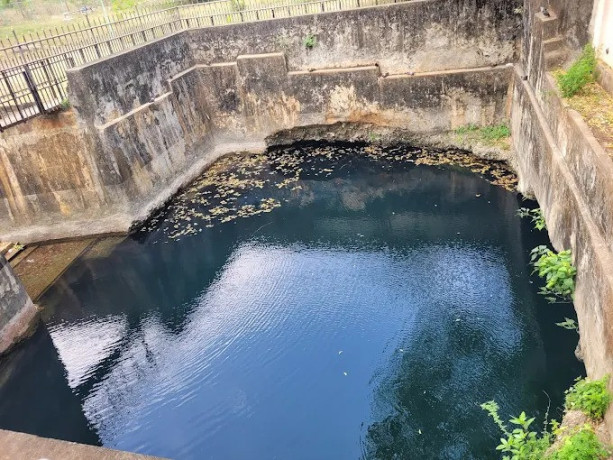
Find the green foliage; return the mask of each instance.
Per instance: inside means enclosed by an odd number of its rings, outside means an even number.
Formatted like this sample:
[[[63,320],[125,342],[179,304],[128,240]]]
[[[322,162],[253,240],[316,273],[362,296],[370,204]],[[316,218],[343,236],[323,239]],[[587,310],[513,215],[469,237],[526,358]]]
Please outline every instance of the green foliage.
[[[498,404],[493,400],[480,405],[493,419],[504,435],[496,449],[502,453],[502,460],[597,460],[606,458],[609,452],[598,439],[590,425],[585,425],[566,434],[555,420],[550,423],[551,431],[544,428],[541,433],[529,430],[535,418],[529,418],[523,411],[518,417],[512,418],[508,421],[515,426],[511,432],[500,418]],[[557,438],[559,442],[552,448],[554,442]]]
[[[459,135],[464,135],[473,132],[479,131],[480,128],[477,125],[473,124],[468,124],[463,126],[459,127],[455,130],[455,133]]]
[[[556,325],[565,329],[572,330],[576,330],[574,331],[579,332],[579,328],[577,323],[574,319],[570,319],[565,317],[565,321],[557,323],[555,323]]]
[[[120,12],[128,10],[131,10],[137,5],[138,1],[136,0],[112,0],[111,3],[111,7],[112,11],[116,12]]]
[[[482,136],[485,140],[498,140],[506,138],[510,136],[511,134],[510,128],[505,124],[498,124],[500,125],[488,126],[481,128],[481,132]]]
[[[69,98],[64,98],[60,103],[60,108],[63,110],[68,110],[71,106],[70,101],[67,99]]]
[[[481,404],[481,408],[487,411],[501,430],[505,437],[500,439],[500,444],[495,448],[504,454],[502,458],[505,460],[542,460],[552,440],[551,434],[545,430],[540,435],[533,431],[530,431],[530,425],[534,422],[534,418],[530,418],[523,412],[517,417],[509,419],[509,422],[515,426],[510,432],[499,416],[499,406],[494,400]]]
[[[556,450],[546,457],[549,460],[593,460],[604,459],[608,457],[609,452],[598,439],[592,427],[588,425],[584,426],[563,438],[560,446]]]
[[[474,124],[469,124],[456,128],[454,132],[458,135],[463,137],[476,139],[488,143],[496,143],[496,141],[500,141],[507,138],[511,135],[510,129],[506,124],[502,123],[501,124],[481,127]]]
[[[375,142],[379,140],[380,138],[380,136],[374,133],[369,133],[368,136],[368,140],[371,142]]]
[[[546,228],[546,224],[544,216],[542,211],[540,208],[532,209],[523,207],[518,210],[518,215],[523,218],[526,217],[530,217],[532,222],[537,230],[542,230]]]
[[[308,34],[304,39],[303,42],[304,46],[308,49],[311,49],[315,47],[317,42],[316,36],[312,34]]]
[[[540,293],[546,296],[549,302],[564,301],[571,299],[574,292],[575,286],[574,280],[576,273],[576,268],[572,265],[571,254],[570,250],[563,251],[556,253],[543,244],[534,248],[531,252],[531,262],[534,267],[534,271],[538,273],[539,277],[544,278],[546,283],[540,290]]]
[[[607,386],[609,379],[608,375],[601,379],[589,381],[585,379],[579,379],[566,393],[566,410],[576,409],[583,412],[594,420],[601,420],[603,417],[611,401],[611,393],[608,391]]]
[[[581,55],[566,72],[562,72],[557,75],[558,85],[563,96],[568,98],[573,96],[577,93],[587,84],[595,80],[596,61],[595,50],[589,43],[585,47]]]

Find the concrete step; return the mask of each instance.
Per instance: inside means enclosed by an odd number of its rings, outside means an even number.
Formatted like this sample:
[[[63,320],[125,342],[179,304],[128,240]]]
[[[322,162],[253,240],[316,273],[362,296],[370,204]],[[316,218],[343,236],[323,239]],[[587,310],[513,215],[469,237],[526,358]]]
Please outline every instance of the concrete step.
[[[543,49],[543,53],[549,53],[554,52],[559,50],[565,46],[565,39],[561,36],[556,36],[556,37],[542,41]]]
[[[563,64],[567,61],[568,57],[568,51],[564,48],[558,50],[547,53],[544,54],[545,60],[545,65],[547,70],[552,70],[563,66]]]

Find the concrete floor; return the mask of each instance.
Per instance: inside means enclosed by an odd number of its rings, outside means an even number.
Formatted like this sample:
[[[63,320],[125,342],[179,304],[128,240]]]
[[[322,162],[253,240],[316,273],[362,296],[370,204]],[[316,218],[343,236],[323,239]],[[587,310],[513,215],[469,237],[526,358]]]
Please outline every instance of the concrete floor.
[[[155,460],[160,458],[97,447],[35,436],[23,433],[0,430],[0,460],[97,460],[101,459],[108,460]]]

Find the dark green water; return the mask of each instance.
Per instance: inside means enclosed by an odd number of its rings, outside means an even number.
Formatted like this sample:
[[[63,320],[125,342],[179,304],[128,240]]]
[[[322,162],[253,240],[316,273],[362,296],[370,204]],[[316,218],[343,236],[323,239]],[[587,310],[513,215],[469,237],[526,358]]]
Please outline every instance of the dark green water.
[[[553,324],[574,315],[570,305],[549,305],[537,294],[538,281],[530,277],[528,250],[547,239],[515,214],[522,204],[517,196],[466,170],[450,166],[414,165],[403,147],[386,151],[344,146],[291,148],[241,160],[237,167],[210,172],[135,235],[106,250],[100,245],[76,261],[39,302],[45,309],[45,326],[0,364],[0,427],[70,440],[182,459],[495,459],[499,433],[478,404],[495,398],[505,419],[524,410],[542,418],[551,400],[550,414],[558,417],[564,389],[585,370],[573,356],[577,335]]]

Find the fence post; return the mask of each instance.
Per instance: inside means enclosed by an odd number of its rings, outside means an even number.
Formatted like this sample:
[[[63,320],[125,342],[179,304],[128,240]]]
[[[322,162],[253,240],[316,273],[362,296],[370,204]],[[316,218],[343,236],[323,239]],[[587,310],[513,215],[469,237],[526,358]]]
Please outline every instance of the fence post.
[[[30,91],[39,110],[39,114],[45,114],[46,110],[36,87],[36,83],[33,80],[27,63],[24,67],[24,70],[23,74],[26,81],[28,87]]]

